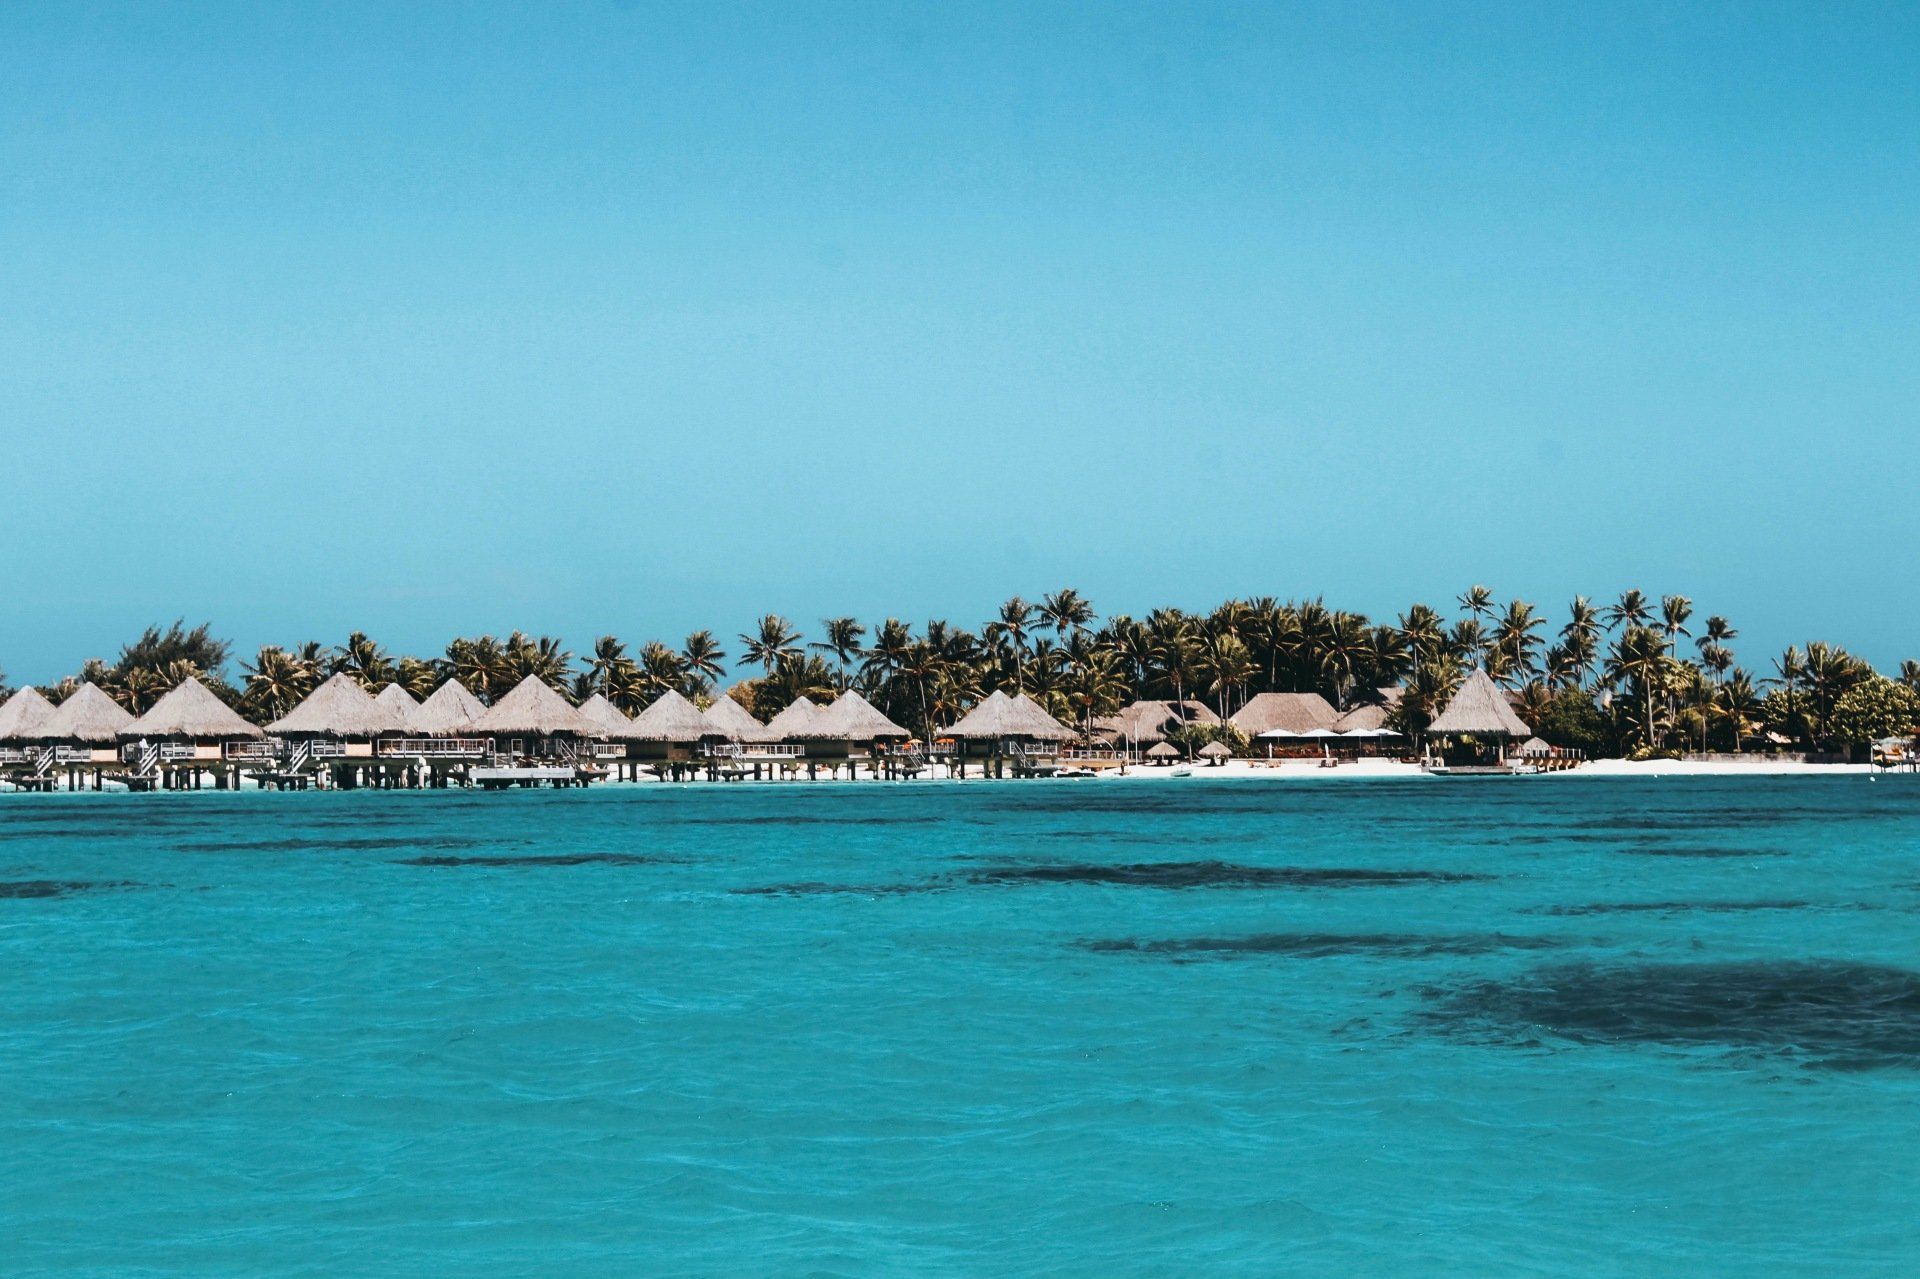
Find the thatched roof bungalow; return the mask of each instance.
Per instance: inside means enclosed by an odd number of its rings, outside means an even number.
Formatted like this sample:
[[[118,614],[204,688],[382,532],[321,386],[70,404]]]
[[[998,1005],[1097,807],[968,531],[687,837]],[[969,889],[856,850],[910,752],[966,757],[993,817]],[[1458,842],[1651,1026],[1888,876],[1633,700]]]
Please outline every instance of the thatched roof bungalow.
[[[232,759],[251,757],[250,749],[256,742],[260,751],[267,751],[264,732],[234,712],[198,678],[189,678],[161,697],[145,713],[119,729],[119,740],[156,745],[159,761],[166,768],[188,770],[197,778],[200,768]]]
[[[402,733],[407,727],[400,712],[382,705],[349,674],[341,672],[330,677],[287,714],[270,723],[266,729],[274,735],[296,740],[315,738],[366,744],[365,754],[371,754],[371,742],[381,735]]]
[[[1230,722],[1251,739],[1265,735],[1301,737],[1314,730],[1332,728],[1339,713],[1318,693],[1268,692],[1256,695],[1230,717]]]
[[[530,674],[484,713],[474,725],[474,732],[494,738],[495,747],[513,755],[570,757],[572,744],[602,736],[599,726],[538,677]]]
[[[423,701],[410,717],[410,728],[414,732],[430,736],[461,736],[479,734],[478,723],[488,709],[457,680],[448,679]]]
[[[724,694],[717,698],[702,713],[711,727],[711,736],[726,741],[745,744],[763,744],[778,741],[778,735],[770,732],[768,726],[762,724],[733,698]]]
[[[817,713],[814,730],[817,740],[870,746],[879,741],[903,742],[913,736],[910,732],[887,717],[856,691],[846,690],[830,705]]]
[[[621,738],[632,725],[632,720],[601,693],[596,692],[581,702],[578,708],[579,712],[600,727],[602,736],[612,739]]]
[[[614,736],[632,744],[630,753],[638,758],[687,758],[701,740],[716,736],[714,727],[693,702],[675,690],[667,690],[636,715],[626,727]]]
[[[1183,724],[1216,724],[1220,717],[1202,702],[1190,699],[1184,701],[1144,699],[1130,703],[1111,716],[1097,718],[1093,723],[1094,732],[1118,745],[1145,746],[1164,741]]]
[[[92,762],[111,762],[117,758],[117,744],[121,731],[136,718],[89,680],[72,691],[35,730],[38,740],[46,744],[89,753]]]
[[[1483,669],[1476,668],[1466,678],[1446,707],[1429,725],[1428,733],[1435,736],[1465,735],[1485,739],[1528,739],[1533,731],[1513,710],[1506,696]]]
[[[38,740],[37,728],[54,713],[55,708],[35,687],[25,685],[0,705],[0,742],[22,742]]]
[[[996,690],[942,734],[964,741],[1066,742],[1075,736],[1074,731],[1052,717],[1030,697],[1023,693],[1011,697],[1000,690]]]

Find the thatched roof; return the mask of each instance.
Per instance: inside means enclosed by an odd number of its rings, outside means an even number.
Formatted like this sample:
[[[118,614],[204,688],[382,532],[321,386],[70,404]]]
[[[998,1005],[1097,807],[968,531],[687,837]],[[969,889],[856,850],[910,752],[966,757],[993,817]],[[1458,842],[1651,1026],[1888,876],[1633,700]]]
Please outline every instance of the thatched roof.
[[[995,691],[944,732],[949,736],[960,738],[1021,738],[1050,741],[1065,741],[1074,738],[1074,732],[1056,720],[1024,693],[1012,698],[999,689]]]
[[[1466,678],[1448,705],[1431,723],[1428,731],[1433,734],[1448,735],[1466,734],[1481,737],[1530,737],[1531,729],[1514,712],[1505,695],[1483,669],[1476,668]]]
[[[1339,716],[1332,726],[1337,731],[1344,733],[1385,729],[1391,707],[1377,704],[1363,704],[1351,708]]]
[[[601,735],[598,726],[537,676],[529,675],[484,713],[474,726],[477,731],[494,735],[521,734],[543,736],[566,734],[589,738]]]
[[[258,739],[265,736],[261,729],[248,722],[228,707],[198,678],[189,678],[164,695],[144,714],[121,729],[119,735],[123,739],[181,738],[199,741],[234,739]]]
[[[765,727],[775,741],[804,740],[818,736],[814,730],[822,709],[803,695],[772,718]]]
[[[53,714],[55,708],[35,687],[25,686],[0,705],[0,740],[22,740],[33,739],[38,735],[34,730]]]
[[[635,716],[616,736],[626,740],[677,743],[693,743],[715,734],[709,721],[691,701],[676,691],[668,690]]]
[[[404,727],[411,731],[415,728],[414,718],[422,704],[398,683],[390,683],[375,696],[376,703],[398,715]]]
[[[268,731],[279,735],[369,739],[381,734],[404,731],[406,724],[400,713],[379,703],[349,674],[342,672],[331,676],[286,715],[268,724]]]
[[[115,742],[121,730],[133,722],[134,717],[97,686],[89,681],[83,683],[66,697],[50,716],[40,723],[34,735],[44,741],[90,745],[107,745]]]
[[[1553,748],[1549,743],[1537,737],[1531,737],[1518,748],[1515,753],[1521,756],[1542,757],[1553,755]]]
[[[430,735],[456,736],[474,730],[488,709],[457,680],[448,679],[423,701],[410,717],[410,727],[413,731]]]
[[[889,719],[856,691],[848,690],[840,695],[832,704],[819,712],[816,718],[815,736],[824,739],[865,742],[888,738],[904,739],[911,736],[910,732]]]
[[[1219,716],[1202,702],[1190,699],[1183,702],[1171,700],[1140,700],[1123,707],[1114,715],[1097,718],[1093,725],[1095,731],[1119,741],[1126,740],[1142,745],[1165,740],[1168,734],[1183,724],[1213,724],[1219,722]]]
[[[1296,734],[1303,734],[1314,729],[1331,728],[1338,714],[1325,698],[1316,693],[1269,692],[1256,695],[1230,718],[1232,723],[1251,738],[1275,730]]]
[[[1200,756],[1211,759],[1223,759],[1230,758],[1232,753],[1231,749],[1223,743],[1218,741],[1213,741],[1202,746],[1198,752]]]
[[[772,733],[733,698],[723,694],[702,712],[711,727],[711,735],[735,742],[759,743],[777,740],[777,735]]]
[[[1148,749],[1145,753],[1147,758],[1158,759],[1164,759],[1179,758],[1180,752],[1168,742],[1161,742]]]
[[[596,692],[581,703],[578,708],[579,712],[597,725],[602,735],[621,738],[632,725],[632,720],[609,701],[603,694]]]

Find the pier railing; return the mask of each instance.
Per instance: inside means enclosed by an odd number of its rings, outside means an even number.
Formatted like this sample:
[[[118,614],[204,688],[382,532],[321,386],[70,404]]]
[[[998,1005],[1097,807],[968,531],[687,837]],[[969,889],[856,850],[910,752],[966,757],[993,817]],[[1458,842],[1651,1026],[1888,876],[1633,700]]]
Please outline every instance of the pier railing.
[[[272,741],[232,741],[224,744],[223,751],[224,758],[230,761],[270,761],[276,758],[278,751],[277,745]]]
[[[740,743],[723,742],[700,744],[699,753],[704,758],[739,760],[790,760],[804,758],[806,748],[800,744],[778,743]]]
[[[194,743],[174,743],[168,742],[157,745],[157,759],[162,762],[171,762],[190,761],[197,758],[198,748]]]
[[[388,755],[417,756],[430,758],[471,757],[487,754],[488,745],[485,739],[457,738],[405,738],[382,743],[382,753]]]

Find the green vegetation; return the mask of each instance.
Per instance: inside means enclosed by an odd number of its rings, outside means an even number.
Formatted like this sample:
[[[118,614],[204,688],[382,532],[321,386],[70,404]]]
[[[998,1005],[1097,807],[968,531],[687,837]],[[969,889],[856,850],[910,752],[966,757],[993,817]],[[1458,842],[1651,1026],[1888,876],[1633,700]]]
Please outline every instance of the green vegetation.
[[[1410,734],[1422,731],[1476,664],[1511,691],[1518,712],[1547,742],[1596,754],[1649,755],[1692,750],[1851,749],[1880,737],[1910,733],[1920,717],[1920,663],[1905,661],[1893,680],[1829,642],[1790,647],[1757,676],[1736,662],[1736,628],[1721,615],[1698,620],[1691,598],[1629,590],[1607,605],[1576,596],[1557,631],[1535,605],[1475,585],[1458,596],[1453,620],[1424,603],[1382,622],[1314,600],[1238,599],[1201,614],[1168,608],[1101,619],[1079,592],[1064,588],[1033,603],[1016,595],[975,632],[938,618],[917,626],[895,617],[871,625],[847,616],[824,619],[812,641],[785,616],[764,615],[739,634],[734,698],[767,719],[801,695],[823,702],[854,688],[896,721],[924,733],[950,722],[991,691],[1025,692],[1065,722],[1084,724],[1137,698],[1203,699],[1225,717],[1262,692],[1316,692],[1341,709],[1402,690],[1390,721]],[[729,657],[712,630],[698,630],[677,646],[655,640],[638,647],[608,635],[578,658],[553,636],[457,637],[437,656],[394,655],[361,631],[339,643],[264,647],[227,683],[228,646],[203,625],[188,629],[183,621],[145,631],[110,664],[96,659],[47,693],[56,700],[88,678],[137,713],[187,677],[200,676],[241,712],[263,723],[284,714],[333,673],[347,672],[372,691],[396,682],[420,698],[450,676],[488,703],[531,674],[577,701],[598,692],[630,713],[672,688],[703,703],[719,693]],[[1232,732],[1195,730],[1190,749],[1217,738],[1243,748]]]

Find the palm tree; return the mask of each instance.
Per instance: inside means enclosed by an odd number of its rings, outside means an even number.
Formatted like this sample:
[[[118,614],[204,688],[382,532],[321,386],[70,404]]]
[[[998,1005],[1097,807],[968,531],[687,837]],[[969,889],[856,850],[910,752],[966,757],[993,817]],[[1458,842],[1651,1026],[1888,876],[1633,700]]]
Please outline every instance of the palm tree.
[[[1151,661],[1170,686],[1183,719],[1186,713],[1185,692],[1193,664],[1196,634],[1192,620],[1177,609],[1158,609],[1150,613],[1145,624],[1149,636]]]
[[[700,629],[688,635],[680,652],[682,666],[693,693],[706,693],[724,673],[725,654],[710,630]]]
[[[1902,683],[1915,690],[1920,692],[1920,661],[1910,659],[1901,661],[1898,678]]]
[[[1684,596],[1672,594],[1663,597],[1662,604],[1663,630],[1670,642],[1679,636],[1691,634],[1686,625],[1692,614],[1692,601]]]
[[[1015,692],[1022,691],[1024,684],[1024,666],[1027,647],[1027,636],[1033,622],[1034,608],[1017,595],[1002,604],[996,619],[987,625],[985,632],[989,641],[1002,642],[1009,646],[1014,666]]]
[[[1668,690],[1671,661],[1668,640],[1661,631],[1642,625],[1632,625],[1621,635],[1608,659],[1607,676],[1609,682],[1628,690],[1641,711],[1641,722],[1637,725],[1644,745],[1651,748],[1657,744],[1659,726],[1656,718],[1656,699]]]
[[[1200,644],[1195,662],[1199,673],[1208,680],[1207,690],[1215,695],[1220,719],[1225,720],[1234,712],[1232,693],[1243,688],[1252,677],[1256,669],[1249,649],[1237,635],[1228,632],[1215,635]]]
[[[1504,614],[1493,630],[1492,643],[1494,651],[1501,655],[1506,676],[1509,681],[1523,682],[1538,670],[1534,653],[1541,640],[1533,633],[1545,625],[1545,619],[1538,615],[1534,605],[1517,599],[1510,602]]]
[[[1063,640],[1069,632],[1078,633],[1094,620],[1095,614],[1090,604],[1073,588],[1064,588],[1044,596],[1038,610],[1040,618]]]
[[[1632,627],[1645,624],[1651,617],[1651,606],[1644,593],[1637,589],[1629,589],[1622,593],[1617,603],[1602,610],[1601,617],[1609,631],[1625,626]]]
[[[603,635],[596,640],[585,674],[589,682],[589,689],[607,696],[614,672],[622,665],[630,661],[625,644],[613,635]]]
[[[837,617],[822,620],[824,640],[810,644],[809,648],[833,654],[838,661],[840,670],[839,686],[843,691],[850,686],[849,666],[861,653],[861,641],[865,635],[865,629],[854,617]]]
[[[439,681],[434,664],[413,656],[404,656],[395,663],[392,682],[397,684],[413,698],[421,700],[430,695]]]
[[[1585,595],[1576,595],[1569,606],[1569,620],[1560,633],[1566,656],[1566,668],[1571,686],[1583,687],[1598,658],[1598,648],[1603,626],[1600,612]]]
[[[315,671],[278,646],[268,645],[260,648],[253,662],[241,664],[245,675],[243,699],[245,707],[267,722],[285,715],[309,695],[315,687]]]
[[[1759,724],[1761,713],[1761,704],[1752,679],[1745,671],[1735,670],[1716,687],[1714,698],[1714,710],[1717,719],[1729,728],[1736,754],[1742,751],[1744,738],[1752,733]]]
[[[393,679],[394,664],[386,650],[362,631],[354,631],[334,656],[330,666],[330,674],[347,673],[369,692],[376,692]]]
[[[765,615],[760,618],[753,633],[742,633],[739,637],[744,647],[744,660],[761,666],[770,677],[779,666],[802,653],[798,643],[799,635],[788,620],[779,615]]]

